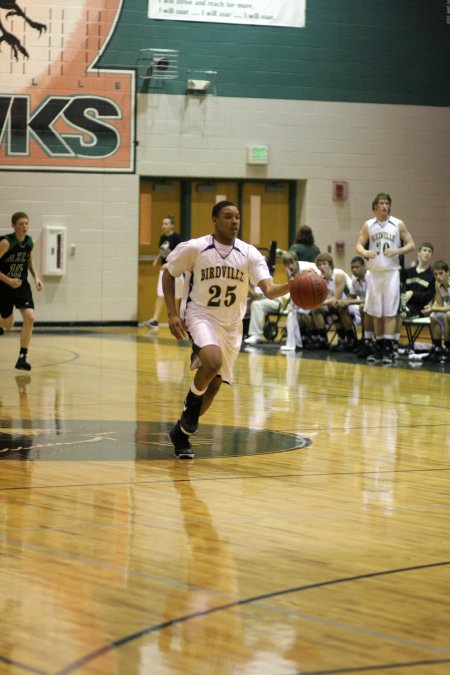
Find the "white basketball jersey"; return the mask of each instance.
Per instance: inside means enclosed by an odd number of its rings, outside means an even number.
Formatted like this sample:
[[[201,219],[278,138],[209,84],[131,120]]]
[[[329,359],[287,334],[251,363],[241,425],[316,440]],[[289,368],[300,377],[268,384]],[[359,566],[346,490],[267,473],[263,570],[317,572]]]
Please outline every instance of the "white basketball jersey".
[[[320,275],[320,271],[316,265],[317,264],[306,261],[298,261],[299,269],[300,273],[309,270],[313,270],[318,274]]]
[[[338,268],[334,268],[331,276],[329,280],[325,279],[327,286],[328,290],[327,299],[334,298],[336,289],[336,281],[335,281],[337,273],[343,274],[346,278],[346,284],[341,295],[341,299],[342,298],[346,297],[349,293],[351,282],[350,277],[342,269]]]
[[[450,280],[446,287],[442,284],[436,284],[437,290],[442,299],[443,305],[447,306],[450,305]]]
[[[350,290],[351,294],[355,296],[361,300],[365,300],[367,285],[367,271],[365,275],[362,280],[353,275],[352,277]]]
[[[167,267],[172,276],[177,277],[185,273],[184,293],[181,308],[181,317],[188,318],[191,313],[211,318],[222,325],[228,325],[240,322],[246,313],[249,282],[257,286],[262,280],[271,278],[265,259],[255,247],[237,238],[226,254],[219,253],[218,247],[224,252],[225,248],[222,244],[217,246],[213,234],[180,243],[167,257]]]
[[[401,242],[398,224],[400,220],[390,215],[388,220],[384,222],[380,222],[375,218],[368,221],[369,241],[369,249],[376,252],[376,257],[366,261],[367,268],[374,271],[383,271],[396,270],[400,269],[399,257],[395,256],[391,258],[385,256],[385,251],[392,248],[397,249],[401,247]]]

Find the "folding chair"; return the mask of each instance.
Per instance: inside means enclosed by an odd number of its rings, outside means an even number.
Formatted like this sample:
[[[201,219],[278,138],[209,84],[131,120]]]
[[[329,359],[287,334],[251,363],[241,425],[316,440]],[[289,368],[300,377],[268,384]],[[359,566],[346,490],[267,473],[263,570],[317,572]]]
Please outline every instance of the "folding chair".
[[[406,331],[408,342],[408,350],[414,351],[414,345],[424,330],[428,328],[428,339],[432,342],[431,325],[431,321],[430,317],[417,317],[415,318],[403,318],[402,323]]]
[[[287,332],[285,319],[287,315],[287,310],[281,304],[277,312],[270,312],[266,315],[263,333],[266,340],[273,342],[279,342],[286,338]],[[284,318],[284,322],[280,325],[280,321]],[[280,334],[278,339],[279,332]]]

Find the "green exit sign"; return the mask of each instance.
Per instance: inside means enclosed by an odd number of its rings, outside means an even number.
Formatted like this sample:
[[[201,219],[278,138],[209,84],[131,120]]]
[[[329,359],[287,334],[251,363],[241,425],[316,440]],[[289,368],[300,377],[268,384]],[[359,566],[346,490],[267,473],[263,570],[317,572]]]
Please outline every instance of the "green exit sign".
[[[265,145],[247,145],[247,164],[267,164],[268,160],[269,148]]]

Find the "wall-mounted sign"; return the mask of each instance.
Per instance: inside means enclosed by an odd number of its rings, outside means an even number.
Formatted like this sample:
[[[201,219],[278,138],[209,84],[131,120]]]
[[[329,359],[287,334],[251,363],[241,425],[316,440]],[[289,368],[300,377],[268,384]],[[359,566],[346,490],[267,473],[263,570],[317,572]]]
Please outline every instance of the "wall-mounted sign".
[[[247,145],[247,164],[268,164],[269,154],[269,149],[267,145]]]
[[[261,25],[268,25],[298,27],[305,27],[305,10],[306,0],[251,0],[245,1],[223,0],[149,0],[148,11],[149,18],[161,19],[212,22]]]
[[[2,12],[1,25],[4,47],[0,53],[0,169],[129,172],[134,171],[134,71],[99,69],[96,65],[114,30],[123,0],[44,0],[28,5],[26,14],[12,17]]]

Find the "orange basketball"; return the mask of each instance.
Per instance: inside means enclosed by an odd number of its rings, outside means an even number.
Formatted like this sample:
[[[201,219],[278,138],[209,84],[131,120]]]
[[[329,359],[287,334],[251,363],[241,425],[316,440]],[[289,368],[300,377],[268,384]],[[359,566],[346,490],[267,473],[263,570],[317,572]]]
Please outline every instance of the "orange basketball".
[[[323,277],[314,272],[303,272],[294,277],[289,284],[289,290],[291,297],[293,303],[298,306],[306,310],[314,309],[321,305],[326,298],[328,293],[327,285]]]

